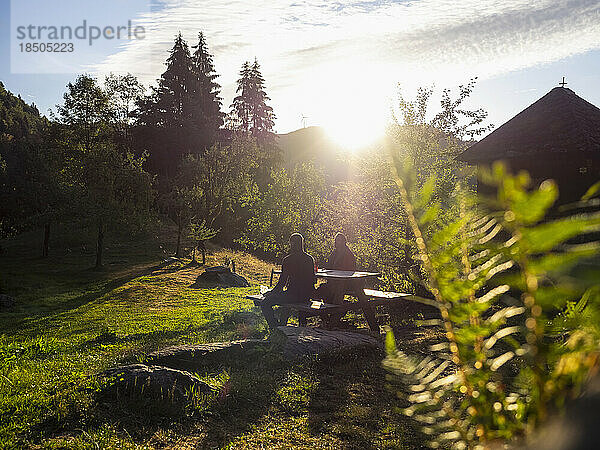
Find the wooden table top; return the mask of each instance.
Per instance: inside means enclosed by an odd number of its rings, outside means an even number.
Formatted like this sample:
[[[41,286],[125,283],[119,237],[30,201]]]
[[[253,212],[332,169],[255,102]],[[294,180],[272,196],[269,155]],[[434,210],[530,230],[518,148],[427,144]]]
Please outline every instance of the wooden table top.
[[[349,271],[326,269],[318,269],[316,273],[316,277],[327,279],[350,279],[373,278],[378,277],[382,274],[374,272],[354,271]],[[281,274],[281,269],[277,269],[272,272],[275,274]]]

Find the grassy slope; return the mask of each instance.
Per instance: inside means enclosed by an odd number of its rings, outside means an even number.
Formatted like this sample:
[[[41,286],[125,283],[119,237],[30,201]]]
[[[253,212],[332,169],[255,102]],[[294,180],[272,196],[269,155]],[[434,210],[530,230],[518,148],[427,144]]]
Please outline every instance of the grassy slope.
[[[99,396],[99,381],[91,375],[116,364],[139,361],[149,352],[173,343],[196,343],[266,335],[266,327],[258,312],[243,294],[257,291],[257,285],[267,283],[271,265],[247,255],[219,249],[210,252],[208,264],[220,264],[227,258],[234,258],[237,270],[251,281],[253,287],[241,289],[195,289],[190,286],[202,269],[177,264],[157,269],[157,264],[166,254],[163,244],[172,236],[132,239],[126,244],[109,243],[105,270],[98,272],[87,269],[93,262],[92,237],[66,234],[47,262],[37,258],[37,236],[26,236],[5,244],[6,253],[0,257],[0,272],[4,290],[17,298],[18,307],[0,317],[0,447],[122,448],[126,447],[229,448],[286,448],[291,445],[301,448],[414,448],[416,436],[411,423],[392,412],[393,395],[384,389],[384,375],[377,355],[349,355],[333,360],[290,365],[271,355],[249,355],[248,360],[224,362],[218,367],[196,369],[198,374],[221,389],[220,396],[176,409],[153,403],[132,404]]]

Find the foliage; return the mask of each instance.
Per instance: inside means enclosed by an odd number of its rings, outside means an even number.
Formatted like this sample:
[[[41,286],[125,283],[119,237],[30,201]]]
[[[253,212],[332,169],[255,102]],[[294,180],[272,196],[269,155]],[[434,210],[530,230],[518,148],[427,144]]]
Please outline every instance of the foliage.
[[[475,88],[476,78],[463,85],[459,85],[457,97],[453,98],[451,89],[444,89],[441,96],[439,111],[431,116],[429,104],[434,91],[430,88],[419,88],[415,99],[411,101],[405,99],[399,89],[399,100],[393,123],[388,132],[392,151],[399,153],[414,170],[418,180],[426,180],[436,174],[436,183],[444,185],[443,189],[450,193],[453,186],[461,176],[461,167],[453,159],[471,144],[474,138],[492,129],[493,125],[484,126],[483,123],[487,117],[487,112],[482,109],[472,110],[462,108]]]
[[[93,228],[97,231],[96,259],[96,268],[103,265],[104,238],[107,231],[132,232],[140,232],[145,229],[152,215],[151,207],[153,194],[152,189],[152,177],[143,169],[144,157],[137,158],[130,154],[123,154],[111,144],[95,145],[87,150],[82,150],[77,160],[70,168],[70,173],[75,181],[79,196],[76,200],[71,200],[71,206],[79,211],[77,222]]]
[[[388,335],[386,367],[409,385],[408,400],[413,404],[404,411],[423,424],[424,432],[431,435],[433,447],[450,444],[457,448],[476,448],[498,439],[508,439],[529,431],[546,418],[549,409],[560,406],[569,397],[577,394],[590,369],[595,365],[599,349],[597,335],[568,322],[583,311],[582,301],[592,310],[597,311],[600,303],[597,266],[587,266],[583,263],[598,255],[597,243],[575,244],[573,240],[597,229],[600,224],[600,213],[558,217],[547,215],[558,195],[558,188],[549,180],[531,190],[529,177],[524,172],[512,177],[501,165],[495,165],[492,172],[486,174],[485,180],[497,188],[497,196],[485,202],[486,211],[480,212],[465,194],[460,198],[461,212],[458,218],[425,233],[437,211],[437,205],[430,206],[431,180],[418,192],[398,156],[393,155],[398,186],[415,240],[416,251],[425,275],[425,281],[439,308],[447,340],[432,347],[435,355],[419,360],[396,350],[392,334]],[[560,322],[562,339],[554,339],[546,334]],[[556,311],[565,308],[571,300],[580,306],[567,308],[562,315],[556,316]]]
[[[67,86],[68,90],[64,97],[64,104],[58,106],[60,123],[54,140],[68,155],[62,168],[70,179],[74,195],[68,201],[74,220],[97,230],[96,257],[96,267],[101,267],[105,232],[117,229],[135,232],[144,229],[151,214],[152,196],[152,177],[142,168],[146,156],[135,157],[113,139],[115,130],[128,126],[125,110],[130,107],[134,97],[139,94],[140,86],[133,77],[118,78],[112,77],[107,78],[107,89],[103,90],[92,77],[82,75]]]
[[[319,238],[315,228],[322,211],[322,199],[324,195],[324,186],[323,175],[311,164],[306,163],[295,167],[290,174],[284,169],[272,170],[271,181],[266,189],[260,191],[256,183],[243,198],[243,206],[248,209],[249,215],[247,225],[238,241],[245,248],[262,251],[272,255],[282,256],[286,248],[286,244],[291,233],[299,232],[305,235],[307,248],[315,248],[315,240]]]
[[[111,117],[110,99],[107,94],[98,84],[96,79],[87,75],[79,75],[74,82],[68,82],[67,91],[63,97],[63,105],[56,105],[60,123],[64,125],[63,132],[69,136],[71,145],[79,145],[88,150],[95,144],[103,142],[106,138],[109,131],[108,127]]]
[[[144,86],[138,81],[136,77],[128,73],[124,75],[109,74],[104,81],[104,89],[109,101],[109,110],[112,115],[110,121],[116,132],[118,138],[117,142],[127,151],[133,151],[133,146],[131,130],[133,123],[133,113],[136,105],[141,99],[144,94],[145,90]]]
[[[42,132],[47,124],[47,122],[40,114],[35,104],[29,105],[22,100],[20,96],[16,96],[7,90],[2,82],[0,82],[0,145],[10,140],[28,138],[36,135]]]

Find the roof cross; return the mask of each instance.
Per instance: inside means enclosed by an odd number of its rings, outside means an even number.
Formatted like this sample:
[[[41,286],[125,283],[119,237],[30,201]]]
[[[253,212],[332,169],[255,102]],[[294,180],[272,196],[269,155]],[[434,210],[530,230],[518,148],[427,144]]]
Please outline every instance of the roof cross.
[[[562,82],[559,83],[560,86],[564,88],[567,83],[565,80],[565,77],[562,77]]]

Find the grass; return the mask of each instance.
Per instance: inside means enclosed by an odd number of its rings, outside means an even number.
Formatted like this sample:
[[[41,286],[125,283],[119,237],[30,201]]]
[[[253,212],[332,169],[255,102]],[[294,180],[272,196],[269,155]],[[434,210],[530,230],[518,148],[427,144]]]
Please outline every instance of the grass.
[[[243,295],[257,291],[258,284],[267,284],[271,265],[244,253],[215,248],[208,253],[208,265],[221,264],[228,258],[235,260],[237,271],[249,279],[253,287],[233,289],[191,288],[202,268],[179,263],[163,266],[158,265],[168,252],[173,233],[142,237],[117,237],[108,242],[105,269],[98,271],[88,269],[93,263],[92,236],[68,232],[56,237],[51,259],[38,259],[38,235],[25,235],[2,244],[6,251],[0,258],[1,289],[17,299],[17,306],[0,317],[0,448],[218,448],[418,448],[421,438],[412,422],[393,411],[398,402],[385,387],[385,377],[378,354],[348,354],[291,364],[273,353],[251,354],[237,361],[223,361],[217,366],[188,368],[220,391],[217,396],[198,398],[186,405],[169,405],[150,399],[114,399],[101,394],[102,380],[93,375],[119,364],[142,361],[147,353],[177,343],[200,343],[251,337],[264,338],[268,330],[258,310]]]

